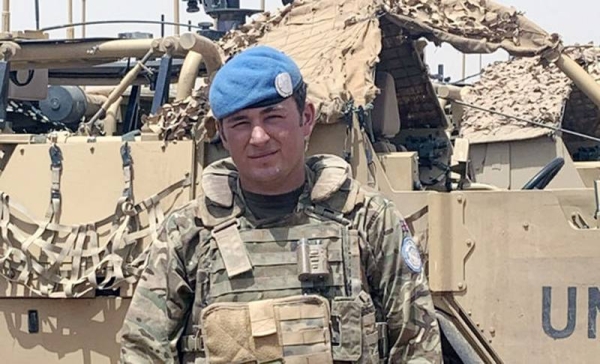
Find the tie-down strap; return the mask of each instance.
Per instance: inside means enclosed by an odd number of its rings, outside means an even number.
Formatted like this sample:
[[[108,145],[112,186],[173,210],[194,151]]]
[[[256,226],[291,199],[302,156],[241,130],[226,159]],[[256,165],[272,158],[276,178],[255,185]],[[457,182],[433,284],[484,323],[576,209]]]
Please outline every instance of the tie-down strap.
[[[106,289],[117,287],[123,282],[134,283],[145,266],[149,246],[142,246],[145,237],[157,238],[159,226],[164,218],[161,201],[174,192],[191,184],[190,178],[188,174],[184,178],[141,202],[131,206],[125,214],[119,206],[113,214],[97,221],[84,224],[66,225],[47,220],[40,222],[23,206],[11,200],[7,194],[0,192],[0,274],[9,280],[24,285],[35,294],[45,297],[80,297],[97,288]],[[99,233],[109,223],[111,227],[104,244],[100,245]],[[148,223],[143,226],[130,223],[144,213],[148,215]]]
[[[45,217],[47,221],[58,222],[61,205],[61,198],[60,187],[62,168],[62,162],[63,158],[61,149],[56,144],[52,144],[49,149],[49,153],[51,162],[50,166],[51,172],[51,191],[50,204],[47,210]]]

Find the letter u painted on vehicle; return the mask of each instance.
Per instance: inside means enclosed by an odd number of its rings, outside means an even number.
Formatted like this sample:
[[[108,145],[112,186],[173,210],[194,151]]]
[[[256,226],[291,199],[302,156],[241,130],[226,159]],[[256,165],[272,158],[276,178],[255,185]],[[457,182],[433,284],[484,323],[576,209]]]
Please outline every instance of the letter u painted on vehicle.
[[[597,315],[600,310],[600,289],[596,287],[589,287],[588,290],[588,339],[595,339],[597,336]]]
[[[568,287],[567,292],[567,323],[564,329],[558,330],[554,328],[551,322],[552,291],[552,287],[546,286],[543,287],[542,310],[542,325],[545,333],[552,338],[557,339],[562,339],[567,338],[573,334],[576,324],[576,305],[577,291],[576,287]]]

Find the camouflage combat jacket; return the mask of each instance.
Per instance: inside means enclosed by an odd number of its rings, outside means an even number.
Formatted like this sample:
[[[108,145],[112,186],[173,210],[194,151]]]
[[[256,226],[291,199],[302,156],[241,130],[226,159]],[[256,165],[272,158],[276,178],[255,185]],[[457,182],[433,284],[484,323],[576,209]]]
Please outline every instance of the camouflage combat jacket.
[[[216,162],[204,169],[202,177],[202,193],[199,198],[174,212],[167,218],[156,241],[152,245],[148,264],[141,276],[121,331],[121,361],[125,363],[205,363],[209,363],[246,362],[279,362],[294,363],[376,363],[386,361],[393,363],[441,363],[440,337],[431,297],[418,253],[403,220],[393,204],[378,193],[368,190],[349,177],[350,166],[338,157],[321,155],[307,158],[305,186],[294,213],[275,219],[257,220],[245,206],[235,166],[229,158]],[[309,315],[321,307],[326,318]],[[298,299],[309,308],[298,309]],[[317,327],[312,327],[316,317],[322,319]]]

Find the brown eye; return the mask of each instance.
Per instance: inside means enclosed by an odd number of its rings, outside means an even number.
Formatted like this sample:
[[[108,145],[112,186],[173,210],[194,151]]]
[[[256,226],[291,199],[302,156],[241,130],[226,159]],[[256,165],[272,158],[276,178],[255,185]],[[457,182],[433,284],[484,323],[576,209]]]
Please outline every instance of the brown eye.
[[[237,121],[233,123],[232,122],[231,128],[239,128],[247,125],[250,123],[247,121]]]
[[[270,115],[266,117],[266,120],[271,121],[278,121],[283,119],[283,116],[279,115]]]

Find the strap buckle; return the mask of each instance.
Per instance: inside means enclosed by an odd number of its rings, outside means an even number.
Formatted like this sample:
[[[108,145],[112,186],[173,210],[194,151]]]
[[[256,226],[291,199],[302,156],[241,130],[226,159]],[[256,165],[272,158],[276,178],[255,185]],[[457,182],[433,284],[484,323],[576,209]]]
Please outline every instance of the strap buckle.
[[[49,149],[49,153],[51,161],[51,167],[61,169],[62,165],[62,160],[63,158],[61,149],[55,144],[53,144]]]
[[[130,148],[128,144],[128,142],[124,142],[121,146],[120,151],[122,162],[123,167],[126,167],[131,165],[132,164],[132,160],[130,152]]]
[[[188,353],[200,352],[204,352],[204,344],[202,336],[200,334],[201,331],[198,329],[196,334],[190,335],[182,336],[180,342],[180,348],[181,352]]]

